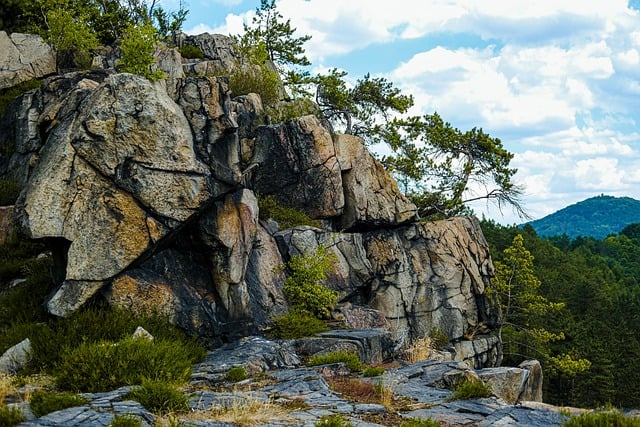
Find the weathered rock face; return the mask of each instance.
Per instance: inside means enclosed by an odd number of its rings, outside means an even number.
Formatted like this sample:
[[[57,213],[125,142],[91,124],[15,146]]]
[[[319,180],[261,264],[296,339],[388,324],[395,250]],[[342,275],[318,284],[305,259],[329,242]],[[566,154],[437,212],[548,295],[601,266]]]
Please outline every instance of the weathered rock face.
[[[48,78],[39,90],[26,93],[0,121],[0,152],[12,154],[0,161],[0,177],[11,177],[25,185],[14,210],[25,235],[51,242],[57,264],[59,287],[47,306],[53,314],[66,315],[96,297],[133,310],[159,310],[189,332],[220,342],[257,332],[270,324],[270,318],[289,309],[282,291],[286,273],[279,267],[293,256],[325,244],[339,259],[327,283],[339,293],[352,325],[375,324],[387,329],[397,348],[406,346],[438,327],[453,341],[454,359],[478,367],[496,364],[500,357],[500,342],[489,332],[498,319],[484,291],[494,270],[478,222],[468,217],[436,222],[416,222],[416,207],[399,192],[397,184],[356,137],[333,134],[332,129],[314,116],[305,116],[279,124],[267,125],[261,100],[255,93],[231,99],[226,78],[176,76],[153,84],[140,77],[104,69]],[[273,195],[281,204],[301,210],[323,223],[323,229],[303,227],[279,231],[272,221],[260,220],[256,194]],[[233,56],[226,45],[204,46],[210,59],[217,55],[222,63]]]
[[[55,55],[50,46],[45,43],[40,36],[36,35],[16,33],[9,35],[4,31],[0,31],[0,64],[0,89],[8,88],[25,81],[50,75],[56,71],[56,62]]]
[[[416,219],[417,215],[416,207],[399,190],[397,184],[393,179],[373,157],[364,146],[362,139],[351,135],[334,135],[335,147],[342,174],[345,201],[343,213],[339,219],[337,228],[341,230],[348,230],[353,228],[364,229],[378,228],[396,224],[402,224]]]
[[[497,317],[483,294],[493,272],[493,268],[486,243],[476,220],[464,217],[443,221],[418,223],[403,227],[360,233],[329,233],[313,228],[297,228],[277,233],[275,237],[287,256],[313,251],[319,244],[332,248],[339,261],[329,280],[330,285],[343,293],[345,300],[374,308],[384,314],[397,340],[405,336],[407,343],[428,335],[434,329],[441,329],[456,345],[456,360],[468,360],[473,367],[493,365],[500,362],[500,341],[495,336],[479,335],[471,340],[467,339],[480,329],[491,329]]]

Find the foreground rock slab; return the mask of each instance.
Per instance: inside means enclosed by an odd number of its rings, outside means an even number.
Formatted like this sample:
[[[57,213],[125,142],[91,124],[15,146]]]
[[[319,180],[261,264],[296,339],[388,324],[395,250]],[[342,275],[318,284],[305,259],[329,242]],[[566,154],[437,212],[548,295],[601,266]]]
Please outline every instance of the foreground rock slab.
[[[338,415],[357,427],[397,425],[402,419],[413,418],[433,419],[447,426],[559,426],[567,418],[557,407],[529,401],[514,405],[495,395],[487,398],[464,400],[451,400],[453,392],[448,388],[457,378],[487,376],[492,369],[474,371],[464,362],[427,360],[388,369],[378,378],[361,378],[351,373],[349,377],[365,383],[380,384],[405,403],[399,409],[386,406],[379,402],[360,402],[352,400],[331,389],[330,382],[336,378],[325,378],[326,372],[348,372],[345,367],[329,366],[307,367],[295,351],[296,341],[274,341],[259,337],[251,337],[243,340],[225,345],[208,353],[205,359],[194,367],[191,383],[184,391],[189,399],[190,413],[176,415],[186,425],[209,427],[239,425],[206,418],[209,409],[237,407],[257,402],[291,407],[295,403],[295,409],[290,409],[282,419],[275,419],[255,424],[262,427],[277,426],[315,426],[323,416]],[[116,415],[128,414],[138,418],[144,426],[156,425],[160,420],[137,402],[126,400],[131,387],[123,387],[112,392],[83,394],[91,401],[85,405],[60,411],[22,423],[22,427],[77,426],[108,425]],[[247,379],[232,384],[224,377],[231,368],[242,366],[251,376]],[[344,331],[343,338],[344,344],[352,343],[354,335],[363,339],[359,330],[350,334]],[[497,368],[492,380],[497,384],[504,368]],[[325,336],[336,336],[334,331]]]

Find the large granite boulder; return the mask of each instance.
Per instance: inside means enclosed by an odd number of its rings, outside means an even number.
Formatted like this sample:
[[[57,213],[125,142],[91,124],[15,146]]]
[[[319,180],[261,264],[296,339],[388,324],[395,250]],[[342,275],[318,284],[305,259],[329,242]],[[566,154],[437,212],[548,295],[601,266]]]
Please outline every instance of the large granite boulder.
[[[0,89],[8,88],[28,80],[39,78],[55,73],[56,69],[56,60],[54,51],[39,35],[16,33],[9,35],[4,31],[0,31],[0,65]]]

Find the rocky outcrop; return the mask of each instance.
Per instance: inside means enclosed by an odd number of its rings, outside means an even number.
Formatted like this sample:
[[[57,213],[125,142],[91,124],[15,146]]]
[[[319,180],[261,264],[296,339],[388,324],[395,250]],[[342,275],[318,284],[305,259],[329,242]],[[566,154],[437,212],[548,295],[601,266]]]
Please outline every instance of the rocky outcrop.
[[[134,311],[157,310],[191,333],[218,344],[262,331],[273,317],[289,310],[282,288],[287,274],[280,267],[294,255],[306,253],[323,244],[336,254],[338,260],[326,284],[337,291],[343,307],[352,307],[341,315],[355,328],[373,324],[387,330],[386,346],[397,351],[438,328],[452,340],[451,358],[476,368],[495,365],[500,359],[500,341],[491,332],[499,317],[485,291],[494,270],[477,220],[463,217],[439,222],[418,222],[415,206],[399,191],[398,185],[356,136],[336,135],[329,125],[312,114],[270,125],[259,96],[250,94],[232,99],[226,77],[176,75],[153,84],[138,76],[107,70],[93,70],[48,78],[41,89],[24,94],[0,120],[0,152],[11,154],[0,161],[0,177],[10,177],[24,186],[14,211],[24,235],[50,242],[56,264],[58,288],[47,304],[51,313],[64,316],[96,298]],[[268,196],[319,221],[319,228],[303,226],[279,231],[277,223],[260,217],[258,196]],[[188,39],[224,68],[234,57],[230,41],[222,36]],[[175,66],[175,51],[166,60]]]
[[[53,49],[43,41],[41,37],[37,35],[16,33],[9,35],[4,31],[0,31],[0,65],[0,89],[8,88],[28,80],[39,78],[52,74],[56,72],[56,59]]]

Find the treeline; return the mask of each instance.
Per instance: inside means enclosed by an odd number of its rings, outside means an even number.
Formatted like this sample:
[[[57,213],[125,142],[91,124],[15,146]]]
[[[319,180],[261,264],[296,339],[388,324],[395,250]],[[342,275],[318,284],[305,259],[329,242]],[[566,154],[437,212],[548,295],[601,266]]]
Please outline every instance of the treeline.
[[[640,355],[640,224],[629,225],[619,233],[600,240],[586,237],[571,239],[565,235],[541,239],[532,227],[503,226],[484,219],[481,224],[495,263],[502,263],[517,234],[522,235],[523,244],[533,257],[533,271],[540,284],[536,291],[543,299],[564,305],[561,309],[548,312],[542,319],[544,329],[561,334],[564,339],[550,340],[542,351],[522,343],[505,343],[505,365],[516,364],[529,357],[541,359],[545,367],[544,400],[552,404],[586,407],[594,407],[607,404],[627,408],[640,408],[640,371],[634,366]],[[556,364],[558,355],[569,355],[574,359],[589,360],[588,369],[564,369]]]

